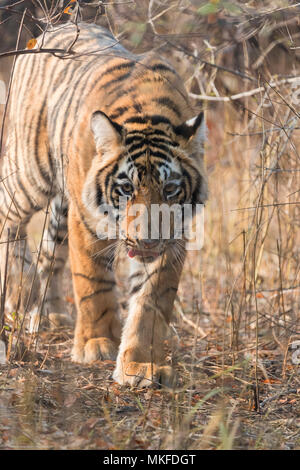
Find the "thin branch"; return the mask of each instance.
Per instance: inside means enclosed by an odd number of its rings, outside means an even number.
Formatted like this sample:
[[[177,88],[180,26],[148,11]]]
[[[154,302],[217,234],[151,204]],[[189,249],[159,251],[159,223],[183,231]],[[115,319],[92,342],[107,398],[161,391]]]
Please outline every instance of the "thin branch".
[[[212,101],[228,102],[251,96],[265,91],[265,86],[260,86],[260,87],[244,92],[229,96],[222,97],[220,96],[210,96],[199,94],[195,94],[190,92],[189,95],[192,98],[201,100]],[[273,89],[282,85],[295,82],[300,81],[300,76],[296,76],[278,81],[273,81],[267,84]],[[281,99],[283,97],[280,95]]]
[[[56,54],[63,54],[63,57],[68,56],[74,55],[74,52],[70,51],[69,52],[65,49],[53,49],[43,48],[41,49],[23,49],[11,51],[0,53],[0,59],[4,57],[16,56],[21,55],[28,54],[49,53],[54,55],[58,57],[62,57]]]

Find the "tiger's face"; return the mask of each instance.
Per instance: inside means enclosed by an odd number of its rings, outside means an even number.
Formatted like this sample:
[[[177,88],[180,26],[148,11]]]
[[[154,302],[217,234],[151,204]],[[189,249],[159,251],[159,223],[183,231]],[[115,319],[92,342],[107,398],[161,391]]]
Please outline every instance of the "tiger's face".
[[[190,204],[193,208],[196,204],[204,203],[207,197],[207,186],[202,161],[202,148],[205,131],[203,114],[175,128],[167,122],[154,123],[142,117],[134,129],[126,129],[111,120],[103,113],[99,111],[92,114],[91,125],[96,145],[97,153],[87,176],[83,191],[83,203],[95,218],[99,217],[100,232],[105,229],[101,216],[106,215],[109,224],[118,223],[118,232],[125,244],[128,256],[144,262],[150,262],[162,254],[177,241],[176,231],[178,226],[176,220],[182,219],[184,204]]]

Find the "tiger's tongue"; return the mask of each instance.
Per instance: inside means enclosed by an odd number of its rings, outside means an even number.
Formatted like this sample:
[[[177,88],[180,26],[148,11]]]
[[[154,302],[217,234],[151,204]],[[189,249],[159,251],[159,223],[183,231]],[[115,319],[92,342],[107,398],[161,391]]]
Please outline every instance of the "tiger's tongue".
[[[141,256],[145,255],[145,252],[138,250],[134,249],[130,249],[128,252],[128,256],[131,258],[134,258],[136,255]],[[148,257],[149,256],[153,256],[154,257],[158,256],[158,253],[151,252],[147,252]]]
[[[128,252],[128,256],[131,258],[135,257],[136,255],[136,251],[132,249],[131,248]]]
[[[133,258],[138,255],[138,256],[142,256],[145,254],[141,251],[136,249],[130,249],[128,253],[128,256],[131,258]]]

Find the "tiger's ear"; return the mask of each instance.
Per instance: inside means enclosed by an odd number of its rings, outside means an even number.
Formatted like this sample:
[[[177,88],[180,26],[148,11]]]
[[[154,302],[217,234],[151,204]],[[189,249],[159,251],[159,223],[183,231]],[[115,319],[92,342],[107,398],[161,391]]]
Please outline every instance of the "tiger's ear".
[[[123,133],[123,127],[117,123],[111,120],[106,114],[101,111],[97,111],[92,114],[91,120],[91,129],[93,133],[96,145],[97,150],[107,150],[111,149],[115,145],[120,144],[122,139]]]
[[[206,135],[206,126],[205,122],[204,113],[202,112],[193,118],[188,120],[174,129],[177,136],[187,142],[191,141],[195,141],[197,143],[201,144],[205,141]]]

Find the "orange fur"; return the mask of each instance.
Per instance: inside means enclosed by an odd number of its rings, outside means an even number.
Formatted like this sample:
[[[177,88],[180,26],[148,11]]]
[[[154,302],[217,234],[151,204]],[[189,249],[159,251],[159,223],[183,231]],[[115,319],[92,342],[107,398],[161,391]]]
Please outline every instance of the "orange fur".
[[[33,213],[50,205],[50,222],[44,238],[39,266],[42,292],[47,289],[44,306],[45,313],[64,313],[61,284],[68,239],[71,268],[77,311],[73,361],[90,362],[96,359],[118,359],[114,376],[119,383],[147,385],[156,379],[168,385],[172,384],[172,371],[164,365],[163,341],[166,337],[184,257],[184,248],[179,257],[164,241],[159,240],[159,257],[147,256],[144,239],[134,239],[127,229],[132,218],[124,217],[127,240],[119,243],[118,248],[139,254],[131,262],[131,280],[129,313],[121,335],[113,269],[109,262],[113,241],[100,240],[96,232],[105,221],[98,211],[102,201],[114,207],[123,188],[121,178],[131,180],[126,184],[131,192],[126,211],[135,203],[144,203],[146,208],[162,203],[203,203],[208,196],[202,149],[204,126],[201,116],[193,120],[190,104],[180,78],[170,65],[153,53],[136,57],[118,44],[108,31],[94,25],[80,24],[80,35],[74,46],[75,53],[71,58],[61,59],[50,54],[24,56],[17,59],[11,95],[9,134],[6,154],[2,163],[0,223],[10,228],[11,237],[26,237],[26,226]],[[25,255],[26,284],[30,284],[34,276],[29,249],[23,241],[15,243],[13,268],[9,279],[20,276],[23,251]],[[76,26],[70,24],[45,33],[44,43],[47,47],[68,46],[76,34]],[[164,189],[173,176],[181,180],[174,198],[167,196]],[[34,310],[36,297],[22,299],[25,308]],[[4,274],[4,253],[2,248],[1,269]],[[12,293],[10,309],[16,301],[16,295]],[[117,263],[118,250],[113,253]]]

